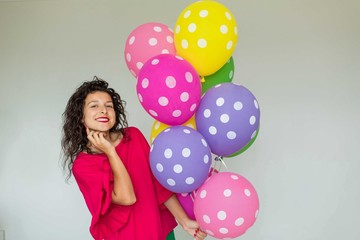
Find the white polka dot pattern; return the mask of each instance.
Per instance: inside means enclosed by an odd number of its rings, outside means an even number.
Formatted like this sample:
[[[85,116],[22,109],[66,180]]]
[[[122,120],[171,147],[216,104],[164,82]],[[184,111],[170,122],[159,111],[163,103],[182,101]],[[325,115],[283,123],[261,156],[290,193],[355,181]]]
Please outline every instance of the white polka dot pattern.
[[[248,228],[252,226],[256,219],[259,208],[259,200],[256,191],[250,182],[242,176],[235,173],[227,172],[221,172],[215,174],[198,189],[194,202],[194,210],[195,216],[201,228],[211,236],[220,239],[233,239],[245,233]]]
[[[156,120],[155,119],[151,129],[150,138],[150,145],[151,145],[158,134],[166,129],[170,127],[169,125],[162,123]],[[192,128],[192,129],[196,129],[195,118],[195,116],[192,116],[188,121],[183,124],[183,126],[186,126]],[[184,132],[186,132],[185,130]]]
[[[201,99],[201,84],[200,79],[194,68],[185,60],[169,54],[164,54],[153,57],[146,62],[139,73],[136,89],[139,97],[141,94],[141,105],[152,117],[161,122],[168,125],[181,125],[192,117],[197,109]]]
[[[231,83],[222,83],[215,87],[211,88],[205,93],[195,114],[197,126],[197,130],[201,133],[209,144],[211,149],[214,154],[222,156],[227,156],[235,153],[243,148],[255,138],[258,128],[259,128],[260,110],[254,95],[245,87]]]
[[[174,42],[174,34],[172,30],[167,26],[163,24],[153,22],[155,23],[149,23],[143,24],[134,29],[130,34],[127,39],[125,47],[124,55],[126,62],[127,66],[136,79],[138,74],[146,61],[152,57],[162,53],[166,53],[175,55],[176,54]]]
[[[174,42],[177,50],[177,54],[189,60],[190,63],[197,69],[199,74],[203,76],[208,76],[215,72],[225,64],[232,55],[237,41],[237,29],[236,22],[229,10],[226,7],[219,3],[214,1],[198,1],[188,6],[179,16],[175,25],[175,29]]]
[[[199,132],[189,127],[183,126],[173,126],[166,129],[158,134],[151,145],[150,158],[150,166],[154,175],[160,183],[171,191],[179,193],[190,192],[202,185],[207,178],[211,163],[211,154],[209,146]]]

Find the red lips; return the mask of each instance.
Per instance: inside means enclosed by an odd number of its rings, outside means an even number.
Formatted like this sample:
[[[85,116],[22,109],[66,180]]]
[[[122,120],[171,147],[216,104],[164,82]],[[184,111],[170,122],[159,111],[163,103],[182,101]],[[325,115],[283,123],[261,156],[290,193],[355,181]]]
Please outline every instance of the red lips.
[[[95,119],[99,122],[108,122],[109,120],[109,118],[107,117],[100,117]]]

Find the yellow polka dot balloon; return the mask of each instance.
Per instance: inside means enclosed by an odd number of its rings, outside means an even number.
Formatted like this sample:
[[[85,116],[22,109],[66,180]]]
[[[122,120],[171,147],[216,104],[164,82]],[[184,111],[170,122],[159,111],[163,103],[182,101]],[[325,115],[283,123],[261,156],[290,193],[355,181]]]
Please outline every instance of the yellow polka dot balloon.
[[[174,41],[177,54],[187,60],[197,71],[199,75],[206,76],[214,73],[226,63],[232,55],[235,49],[237,42],[238,32],[235,18],[231,12],[223,5],[215,1],[205,0],[196,2],[190,5],[183,10],[176,21],[174,37]]]
[[[164,130],[169,127],[171,127],[171,125],[168,125],[161,122],[157,120],[155,120],[152,126],[151,132],[150,135],[150,144],[152,144],[152,143],[158,134]],[[189,120],[182,124],[182,126],[186,126],[196,130],[195,116],[193,115]]]

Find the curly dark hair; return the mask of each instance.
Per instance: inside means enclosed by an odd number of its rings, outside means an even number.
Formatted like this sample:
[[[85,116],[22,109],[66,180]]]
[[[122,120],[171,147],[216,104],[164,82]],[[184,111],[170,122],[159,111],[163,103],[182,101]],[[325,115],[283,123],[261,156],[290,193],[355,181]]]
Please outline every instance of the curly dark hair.
[[[116,119],[114,126],[108,131],[113,132],[121,132],[122,136],[125,137],[125,129],[128,125],[125,113],[125,108],[126,102],[122,100],[119,94],[112,88],[108,87],[108,83],[104,80],[94,76],[93,80],[84,82],[81,86],[77,88],[74,94],[70,97],[65,110],[62,115],[63,119],[63,133],[61,143],[63,154],[63,170],[68,172],[66,180],[70,179],[72,175],[72,168],[75,158],[80,152],[85,151],[91,154],[92,153],[90,149],[87,145],[87,137],[86,130],[82,122],[83,116],[83,109],[87,95],[99,91],[108,93],[111,97],[113,102]]]

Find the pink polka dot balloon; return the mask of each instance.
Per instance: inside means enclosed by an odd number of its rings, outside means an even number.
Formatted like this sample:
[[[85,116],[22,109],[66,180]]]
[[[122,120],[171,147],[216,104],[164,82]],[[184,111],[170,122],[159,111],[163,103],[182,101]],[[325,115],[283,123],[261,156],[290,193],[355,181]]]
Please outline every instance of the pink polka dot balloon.
[[[152,57],[161,54],[166,54],[166,53],[175,55],[175,47],[173,37],[173,31],[167,26],[160,23],[153,22],[149,23],[143,24],[133,30],[127,38],[125,48],[124,55],[128,69],[129,69],[133,76],[137,77],[140,70],[145,62]]]
[[[194,213],[197,221],[202,229],[208,234],[219,239],[230,239],[235,238],[245,233],[249,227],[253,225],[257,217],[259,206],[259,201],[257,193],[252,184],[246,179],[238,174],[229,172],[221,172],[214,175],[197,190],[196,196],[194,202]]]
[[[196,193],[197,190],[195,190],[189,193],[176,193],[176,195],[178,199],[179,202],[190,219],[195,220],[196,220],[194,213],[194,201]],[[211,168],[209,172],[208,177],[205,181],[205,182],[214,174],[218,173],[218,170],[213,168]]]
[[[167,125],[181,125],[191,118],[195,112],[201,100],[201,82],[197,73],[190,63],[180,57],[169,54],[160,54],[148,60],[144,65],[139,73],[138,79],[136,87],[138,99],[145,110],[155,119]]]

